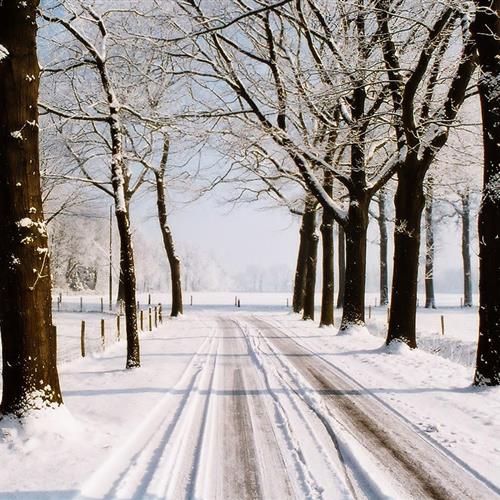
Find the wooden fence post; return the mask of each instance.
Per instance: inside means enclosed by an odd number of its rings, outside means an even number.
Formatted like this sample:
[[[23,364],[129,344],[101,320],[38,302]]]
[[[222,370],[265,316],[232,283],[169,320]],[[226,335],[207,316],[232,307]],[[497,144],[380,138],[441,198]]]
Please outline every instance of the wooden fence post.
[[[152,330],[152,310],[150,306],[148,309],[148,329],[150,333]]]
[[[163,322],[162,305],[160,302],[159,307],[159,321],[161,325]]]
[[[101,305],[101,312],[105,311],[104,310],[104,304],[102,296],[100,299]]]
[[[103,352],[105,349],[105,320],[103,319],[101,319],[101,340]]]
[[[240,300],[238,297],[237,306],[239,309],[241,306]]]
[[[444,317],[445,316],[441,315],[441,332],[444,337],[445,334],[445,324]]]
[[[144,329],[144,323],[143,312],[145,311],[141,310],[140,311],[140,330],[143,331]]]
[[[116,317],[117,325],[117,341],[120,341],[121,331],[121,319],[119,313]]]
[[[84,298],[80,297],[80,312],[83,312],[83,299]]]
[[[151,303],[151,295],[152,294],[148,293],[148,304],[150,307]]]
[[[191,294],[190,299],[190,304],[192,307],[193,303],[193,297]]]
[[[157,306],[155,306],[154,309],[154,324],[155,328],[158,328],[158,313]]]
[[[81,356],[84,357],[85,357],[86,353],[85,350],[85,321],[82,320],[81,323]]]

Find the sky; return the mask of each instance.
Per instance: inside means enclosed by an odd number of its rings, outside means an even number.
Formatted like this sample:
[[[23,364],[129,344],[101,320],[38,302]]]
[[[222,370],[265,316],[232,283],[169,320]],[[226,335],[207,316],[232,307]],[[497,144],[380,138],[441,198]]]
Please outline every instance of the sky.
[[[283,209],[271,209],[253,204],[242,204],[234,207],[224,203],[224,193],[220,188],[202,198],[185,205],[178,205],[170,215],[169,219],[176,243],[180,246],[185,246],[203,249],[210,253],[231,273],[243,272],[249,266],[269,267],[276,265],[284,265],[294,268],[298,243],[300,221],[298,217],[290,215]],[[148,216],[154,215],[155,207],[148,203],[143,204],[138,220],[148,232],[159,241],[160,234],[157,230],[157,222]]]
[[[177,207],[170,216],[170,222],[177,246],[202,249],[214,257],[229,274],[243,273],[251,266],[262,268],[284,265],[293,273],[297,255],[300,221],[298,217],[290,215],[283,209],[263,209],[256,204],[242,204],[234,208],[224,203],[224,191],[215,191],[189,204]],[[435,275],[437,292],[461,291],[461,252],[459,226],[450,221],[438,227],[436,235],[436,252]],[[367,291],[376,291],[378,286],[378,231],[375,222],[370,222],[368,240]],[[141,231],[150,235],[152,239],[161,245],[160,235],[154,217],[155,207],[143,202],[136,221],[136,226]],[[389,256],[389,266],[392,267],[392,245],[390,241]],[[321,245],[319,245],[318,263],[321,263]],[[420,285],[423,286],[423,277],[421,272]]]

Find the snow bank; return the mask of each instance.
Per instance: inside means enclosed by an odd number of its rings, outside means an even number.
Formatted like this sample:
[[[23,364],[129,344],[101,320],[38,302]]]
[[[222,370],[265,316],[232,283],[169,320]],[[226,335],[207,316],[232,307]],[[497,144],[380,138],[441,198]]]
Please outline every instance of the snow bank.
[[[70,442],[75,443],[81,440],[85,439],[84,428],[71,414],[66,407],[62,405],[54,408],[48,408],[33,412],[21,420],[13,417],[7,417],[0,420],[0,440],[1,444],[11,450],[17,450],[28,455],[35,451],[42,454],[53,449],[63,442]]]
[[[477,348],[477,341],[471,341],[460,338],[466,336],[459,332],[454,332],[449,335],[441,335],[438,331],[422,330],[417,330],[417,341],[418,349],[438,356],[459,364],[466,367],[474,367]],[[376,319],[367,321],[367,330],[372,336],[376,336],[385,339],[387,334],[387,324],[379,319]],[[387,352],[401,354],[407,352],[403,346],[394,345],[389,347]],[[439,313],[432,315],[436,318],[435,323],[438,324]],[[469,311],[472,317],[475,311]]]

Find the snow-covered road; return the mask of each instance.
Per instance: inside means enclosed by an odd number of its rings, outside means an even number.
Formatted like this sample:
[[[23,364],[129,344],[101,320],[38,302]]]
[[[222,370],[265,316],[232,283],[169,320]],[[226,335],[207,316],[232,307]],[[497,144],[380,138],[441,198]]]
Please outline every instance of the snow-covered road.
[[[70,498],[175,499],[314,498],[481,499],[500,498],[498,484],[487,466],[478,459],[464,460],[463,453],[474,448],[459,448],[457,453],[415,422],[414,414],[402,415],[402,403],[392,403],[395,394],[406,392],[389,378],[392,370],[415,369],[415,391],[419,390],[421,372],[437,359],[436,369],[445,369],[450,363],[422,352],[419,363],[411,356],[391,356],[363,345],[378,345],[380,341],[364,332],[340,337],[331,329],[320,329],[291,315],[203,311],[171,321],[151,334],[142,334],[143,368],[131,372],[123,370],[123,342],[112,345],[106,353],[67,364],[61,370],[65,401],[73,417],[62,416],[66,430],[56,429],[61,422],[38,423],[21,432],[14,424],[1,428],[0,456],[6,467],[0,474],[0,498]],[[383,398],[371,385],[381,379],[393,389]],[[423,393],[419,395],[422,405],[432,405],[441,399]],[[500,398],[497,390],[490,393],[492,412],[496,412]],[[449,405],[450,415],[470,415],[460,406]],[[475,436],[484,453],[484,429],[476,432],[466,428]],[[496,450],[500,443],[493,425],[489,444]],[[389,367],[384,376],[381,360]]]

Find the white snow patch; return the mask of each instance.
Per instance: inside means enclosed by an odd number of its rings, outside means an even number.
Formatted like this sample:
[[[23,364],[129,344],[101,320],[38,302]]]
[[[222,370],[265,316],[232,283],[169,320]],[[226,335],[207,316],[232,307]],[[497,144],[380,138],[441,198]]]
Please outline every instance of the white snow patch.
[[[6,47],[1,44],[0,45],[0,62],[4,59],[8,57],[9,53],[9,52],[6,48]]]
[[[412,352],[412,351],[408,345],[404,342],[403,341],[398,339],[394,339],[386,346],[385,351],[390,354],[405,355],[406,355]]]
[[[17,130],[12,132],[11,131],[11,135],[14,139],[23,140],[23,136],[21,130]]]
[[[23,218],[17,222],[17,226],[20,227],[31,227],[34,225],[34,221],[32,219],[28,218]]]
[[[9,449],[18,451],[24,454],[30,454],[36,450],[52,450],[57,443],[68,442],[76,442],[83,438],[83,426],[75,419],[64,405],[51,408],[47,408],[34,411],[20,420],[13,417],[6,417],[0,421],[0,441],[8,445]]]
[[[351,324],[339,331],[339,334],[343,335],[362,336],[369,335],[369,332],[365,325],[353,323]]]

